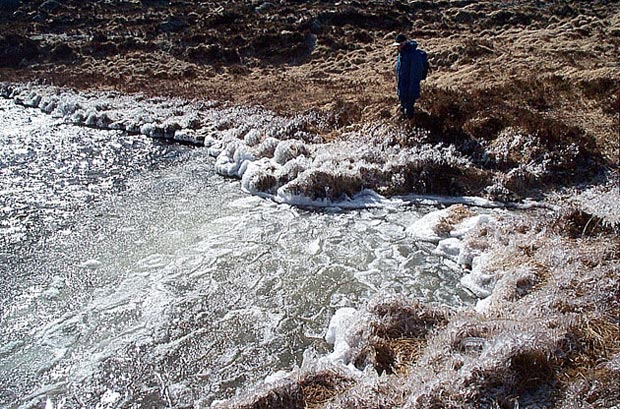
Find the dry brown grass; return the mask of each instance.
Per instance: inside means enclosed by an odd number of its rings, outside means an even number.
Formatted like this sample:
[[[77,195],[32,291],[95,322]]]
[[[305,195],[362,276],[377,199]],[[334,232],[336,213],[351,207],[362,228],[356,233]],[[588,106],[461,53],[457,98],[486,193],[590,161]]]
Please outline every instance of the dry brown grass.
[[[437,166],[426,170],[416,166],[398,170],[399,177],[388,183],[372,184],[381,194],[392,195],[413,192],[453,195],[474,194],[500,200],[518,200],[558,186],[577,184],[589,180],[604,168],[618,168],[620,69],[609,62],[614,60],[618,41],[612,25],[618,22],[616,5],[595,0],[586,10],[577,2],[567,2],[561,7],[528,1],[502,5],[501,9],[492,1],[432,4],[417,2],[374,2],[366,5],[323,2],[273,5],[273,13],[257,15],[250,5],[232,0],[213,6],[209,1],[196,5],[181,1],[173,5],[180,10],[193,10],[186,29],[171,34],[158,31],[163,10],[156,7],[146,10],[151,19],[135,21],[131,34],[112,24],[108,29],[118,37],[102,35],[71,45],[81,57],[67,63],[53,60],[44,49],[38,62],[21,69],[1,68],[0,77],[7,80],[40,80],[85,90],[101,89],[160,96],[227,101],[237,104],[258,104],[285,115],[315,111],[323,118],[319,127],[309,123],[308,129],[329,141],[342,137],[344,131],[364,128],[368,123],[388,123],[406,134],[396,142],[403,147],[427,143],[451,144],[475,166],[454,168]],[[399,118],[393,73],[395,50],[388,45],[395,31],[409,31],[428,53],[434,70],[423,84],[414,125],[429,132],[422,140]],[[329,191],[310,192],[318,198],[359,189],[365,181],[347,180],[345,190],[332,185]],[[97,3],[87,4],[112,22],[115,11]],[[529,145],[508,146],[515,136],[506,128],[522,134]],[[123,17],[142,15],[145,11],[132,4]],[[252,24],[241,24],[258,19],[263,23],[259,33]],[[46,22],[37,29],[50,31],[54,26]],[[105,48],[115,39],[119,39],[115,49]],[[278,47],[286,40],[291,52]],[[14,24],[10,30],[18,32],[21,24]],[[235,36],[225,31],[234,26]]]
[[[321,408],[335,397],[353,385],[355,383],[351,379],[339,375],[334,372],[326,371],[322,371],[310,377],[303,379],[299,382],[303,396],[304,408],[310,409]]]
[[[305,6],[285,6],[259,35],[247,36],[251,41],[246,48],[240,38],[226,36],[213,45],[214,32],[234,23],[226,13],[213,21],[213,8],[207,4],[196,7],[180,1],[176,8],[190,7],[194,13],[207,13],[196,21],[201,28],[191,26],[192,36],[183,32],[167,37],[141,38],[150,27],[135,27],[133,46],[125,46],[131,34],[119,32],[121,40],[115,52],[93,55],[89,47],[113,41],[104,36],[85,45],[83,59],[67,64],[44,63],[19,70],[8,69],[2,72],[3,79],[41,79],[82,89],[113,89],[157,95],[226,100],[242,104],[260,104],[283,113],[318,110],[330,116],[334,130],[370,121],[397,120],[393,73],[394,49],[387,46],[395,30],[404,30],[410,23],[422,47],[428,51],[434,69],[431,76],[423,85],[423,95],[419,105],[426,114],[418,117],[418,124],[432,130],[435,138],[450,142],[493,139],[506,126],[520,127],[531,133],[537,133],[546,144],[577,142],[591,153],[601,152],[609,159],[618,160],[613,137],[618,131],[617,113],[620,71],[606,66],[617,42],[608,24],[616,19],[613,7],[606,3],[591,5],[591,10],[580,9],[577,2],[567,2],[571,14],[555,14],[554,7],[542,7],[533,1],[506,5],[505,15],[525,15],[523,19],[497,18],[497,5],[492,2],[476,2],[476,17],[462,18],[472,12],[465,7],[449,4],[437,5],[427,10],[417,10],[421,5],[401,5],[396,9],[377,2],[367,6],[370,10],[355,10],[355,6],[335,6],[318,2],[310,12]],[[301,34],[313,24],[309,19],[299,27],[288,27],[278,14],[283,13],[317,14],[316,47],[308,57],[301,59],[276,45],[283,39],[297,47],[306,41]],[[228,61],[220,51],[202,62],[188,59],[183,51],[199,46],[220,50],[238,48],[242,61]],[[255,18],[246,4],[234,7],[234,1],[221,4],[226,10],[230,5],[240,19]],[[384,14],[381,24],[371,28],[356,17],[360,13],[369,16]],[[409,15],[417,19],[402,26],[393,21]],[[147,10],[155,23],[161,16],[161,10]],[[164,47],[172,40],[178,41],[174,47]],[[17,31],[20,24],[13,24],[10,30]],[[99,10],[100,16],[114,12]],[[223,25],[209,27],[209,21]],[[513,23],[525,30],[513,30]]]
[[[426,344],[426,340],[418,338],[410,338],[404,337],[387,341],[387,346],[393,353],[392,371],[399,376],[406,376],[409,374],[412,367],[417,361]]]
[[[474,213],[470,209],[463,205],[456,205],[451,208],[451,212],[447,217],[443,217],[440,221],[436,226],[434,230],[440,236],[448,236],[450,232],[454,229],[454,227],[466,218],[474,216]]]
[[[565,376],[565,381],[568,382],[572,379],[579,377],[586,377],[586,374],[596,371],[601,362],[605,362],[614,356],[620,354],[620,324],[609,319],[599,318],[587,318],[582,320],[580,324],[575,330],[575,335],[577,342],[578,349],[575,354],[570,360]]]
[[[357,351],[353,360],[356,367],[363,368],[370,363],[378,373],[396,374],[400,376],[406,375],[415,363],[423,348],[430,333],[438,330],[448,323],[448,310],[441,308],[428,306],[400,299],[392,299],[376,303],[369,308],[373,317],[368,327],[368,331],[363,334],[362,348]]]

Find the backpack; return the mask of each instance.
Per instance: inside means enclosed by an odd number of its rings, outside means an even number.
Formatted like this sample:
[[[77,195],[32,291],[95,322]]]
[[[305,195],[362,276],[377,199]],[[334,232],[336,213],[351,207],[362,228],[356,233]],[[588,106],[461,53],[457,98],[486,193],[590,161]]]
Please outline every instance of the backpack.
[[[425,80],[427,77],[430,70],[430,65],[426,56],[426,54],[424,54],[423,71],[422,70],[421,80]]]

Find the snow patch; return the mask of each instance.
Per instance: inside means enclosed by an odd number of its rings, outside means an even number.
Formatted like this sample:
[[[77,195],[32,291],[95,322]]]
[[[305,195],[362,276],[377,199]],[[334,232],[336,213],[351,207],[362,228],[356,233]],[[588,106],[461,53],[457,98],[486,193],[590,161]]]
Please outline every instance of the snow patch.
[[[406,229],[407,234],[417,240],[429,242],[439,242],[443,237],[436,232],[437,227],[441,222],[441,221],[449,216],[450,212],[449,208],[446,209],[438,210],[427,214],[416,221]]]
[[[454,237],[452,237],[447,239],[441,240],[434,251],[434,255],[435,254],[448,258],[455,262],[459,262],[459,257],[463,249],[464,245],[462,241]]]
[[[495,282],[495,276],[487,273],[486,266],[489,261],[490,261],[491,257],[487,252],[474,258],[472,262],[472,269],[470,273],[461,278],[461,284],[479,298],[485,298],[491,295],[492,293]]]

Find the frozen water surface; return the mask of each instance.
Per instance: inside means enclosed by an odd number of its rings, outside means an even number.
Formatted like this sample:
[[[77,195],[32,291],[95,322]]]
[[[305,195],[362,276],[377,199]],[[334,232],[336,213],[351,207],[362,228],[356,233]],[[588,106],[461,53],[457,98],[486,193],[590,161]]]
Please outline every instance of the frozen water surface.
[[[434,252],[435,244],[416,241],[405,229],[426,212],[420,209],[399,206],[341,212],[329,208],[316,211],[279,204],[243,193],[239,182],[217,175],[206,149],[156,143],[143,136],[66,125],[45,114],[0,100],[0,226],[2,283],[0,287],[0,407],[120,407],[207,406],[212,400],[225,398],[275,372],[301,364],[303,352],[310,347],[327,355],[331,348],[323,339],[333,312],[342,307],[358,308],[376,293],[395,293],[456,306],[473,302],[459,284],[460,274],[447,267]]]

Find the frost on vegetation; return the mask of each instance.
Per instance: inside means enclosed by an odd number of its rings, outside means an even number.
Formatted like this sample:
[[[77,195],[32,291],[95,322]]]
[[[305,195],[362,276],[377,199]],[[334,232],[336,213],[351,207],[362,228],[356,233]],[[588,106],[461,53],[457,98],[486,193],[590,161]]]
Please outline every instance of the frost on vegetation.
[[[50,96],[52,97],[44,97],[41,101],[39,105],[39,107],[44,113],[48,114],[52,114],[56,109],[58,105],[58,100],[59,99],[54,96]]]
[[[212,402],[211,408],[230,408],[242,409],[259,408],[294,408],[313,407],[324,403],[340,393],[347,390],[357,379],[350,373],[337,366],[322,363],[318,363],[301,369],[293,370],[288,376],[274,381],[266,385],[259,385],[253,390],[229,400]]]
[[[450,260],[454,265],[470,269],[474,260],[481,254],[480,243],[471,240],[472,234],[486,234],[486,226],[495,221],[495,217],[489,214],[477,214],[463,205],[457,204],[444,209],[431,212],[411,224],[406,230],[407,234],[417,240],[431,242],[437,245],[434,253]]]
[[[620,229],[620,187],[618,184],[619,179],[618,175],[612,175],[608,183],[604,185],[594,186],[585,190],[571,200],[577,208],[584,212],[586,215],[590,215],[589,221],[593,229],[596,224],[601,224],[606,227],[617,230]],[[585,225],[583,230],[587,230]]]
[[[492,183],[485,188],[486,194],[492,199],[504,201],[508,201],[516,197],[523,196],[530,188],[546,181],[552,181],[558,172],[565,173],[578,168],[579,158],[583,156],[580,146],[573,142],[567,143],[544,141],[537,134],[530,134],[516,128],[505,128],[494,140],[484,143],[485,152],[483,162],[501,171],[495,174]],[[553,146],[547,146],[553,143]]]
[[[243,188],[255,194],[269,195],[278,201],[319,206],[345,201],[350,201],[366,189],[370,189],[389,194],[400,192],[407,192],[420,186],[423,190],[433,185],[442,185],[442,178],[460,174],[462,168],[466,168],[469,162],[458,154],[454,149],[440,146],[429,146],[406,148],[392,152],[374,152],[370,146],[361,146],[354,141],[314,145],[295,139],[279,140],[273,137],[266,137],[260,144],[256,145],[258,132],[250,131],[244,136],[244,144],[253,154],[257,161],[247,168],[249,172],[242,182]],[[232,162],[230,152],[222,151],[218,155],[224,155],[226,163]],[[395,179],[402,180],[400,184],[394,184]],[[229,140],[239,140],[229,135]],[[252,140],[250,144],[245,143],[246,139]]]
[[[487,266],[490,258],[489,254],[484,254],[477,257],[473,257],[471,265],[472,267],[470,272],[461,278],[461,285],[469,290],[480,299],[483,299],[491,295],[497,278],[497,275],[490,272]]]
[[[276,147],[274,153],[274,161],[279,164],[283,165],[292,159],[302,155],[306,156],[310,155],[307,146],[303,142],[296,140],[286,140],[280,142]]]
[[[543,153],[539,138],[514,128],[507,128],[499,133],[498,137],[491,142],[487,144],[486,149],[487,154],[496,164],[501,169],[506,169],[514,166],[519,163],[527,163],[533,161]]]
[[[409,396],[404,407],[410,408],[433,407],[459,407],[487,402],[500,401],[515,397],[523,403],[545,403],[555,379],[555,368],[562,359],[562,353],[569,350],[571,346],[567,338],[568,326],[562,319],[554,318],[526,321],[487,318],[474,316],[452,321],[445,329],[430,339],[424,354],[412,369],[404,387]]]
[[[345,172],[337,173],[321,169],[312,168],[302,172],[293,180],[278,189],[277,194],[286,201],[295,202],[303,198],[308,198],[313,201],[317,201],[324,200],[332,202],[350,199],[362,190],[363,183],[359,175]]]
[[[264,134],[263,134],[259,131],[255,129],[251,129],[244,137],[244,143],[248,146],[252,147],[258,145],[264,138]]]
[[[228,176],[242,177],[248,166],[255,158],[251,151],[247,147],[247,146],[239,142],[230,142],[222,152],[218,156],[215,165],[216,171],[220,174]]]
[[[109,118],[106,113],[102,113],[88,112],[85,120],[84,121],[84,125],[100,129],[110,129],[109,125],[113,122]]]
[[[169,100],[147,99],[138,95],[123,95],[116,93],[95,93],[87,94],[51,87],[41,87],[29,85],[14,86],[3,83],[1,95],[7,98],[11,98],[18,104],[30,107],[37,107],[43,112],[59,118],[63,118],[70,123],[106,130],[108,129],[124,131],[131,134],[142,134],[149,137],[176,140],[196,144],[203,144],[205,132],[199,132],[203,128],[208,128],[208,123],[203,127],[201,109],[208,111],[202,103],[190,104],[186,102],[174,99]]]

